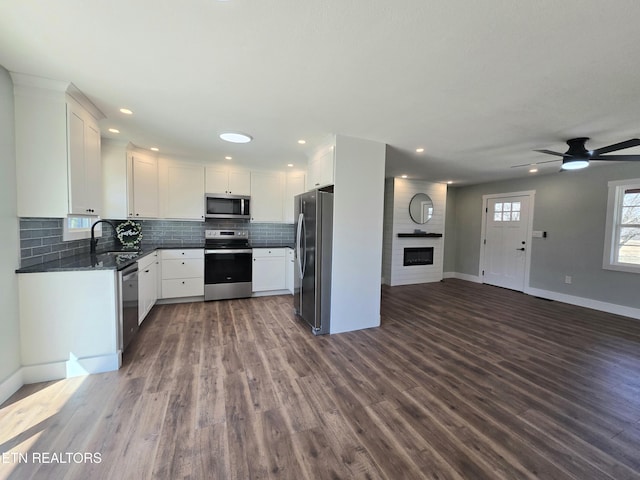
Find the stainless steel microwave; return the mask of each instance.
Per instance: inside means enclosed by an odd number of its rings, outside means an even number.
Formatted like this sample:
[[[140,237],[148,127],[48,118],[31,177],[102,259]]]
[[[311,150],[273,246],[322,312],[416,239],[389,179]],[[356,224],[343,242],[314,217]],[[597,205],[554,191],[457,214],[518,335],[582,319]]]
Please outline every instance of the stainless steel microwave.
[[[211,194],[205,194],[205,214],[206,218],[248,219],[250,219],[250,196]]]

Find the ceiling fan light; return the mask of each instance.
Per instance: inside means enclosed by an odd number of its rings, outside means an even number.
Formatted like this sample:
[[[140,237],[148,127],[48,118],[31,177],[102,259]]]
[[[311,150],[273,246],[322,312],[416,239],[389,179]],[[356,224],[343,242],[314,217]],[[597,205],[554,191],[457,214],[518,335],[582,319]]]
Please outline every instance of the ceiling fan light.
[[[588,160],[582,159],[564,159],[562,166],[562,170],[577,170],[581,169],[586,168],[589,164]]]

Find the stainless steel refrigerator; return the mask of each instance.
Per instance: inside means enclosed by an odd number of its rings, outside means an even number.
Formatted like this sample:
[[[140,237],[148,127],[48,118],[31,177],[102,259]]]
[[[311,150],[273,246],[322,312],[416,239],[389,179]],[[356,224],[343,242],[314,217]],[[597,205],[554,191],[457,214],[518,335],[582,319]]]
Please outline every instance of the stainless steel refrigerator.
[[[296,266],[294,278],[294,306],[296,314],[311,326],[314,335],[328,334],[330,330],[331,274],[333,219],[333,193],[315,190],[295,196],[296,240]]]

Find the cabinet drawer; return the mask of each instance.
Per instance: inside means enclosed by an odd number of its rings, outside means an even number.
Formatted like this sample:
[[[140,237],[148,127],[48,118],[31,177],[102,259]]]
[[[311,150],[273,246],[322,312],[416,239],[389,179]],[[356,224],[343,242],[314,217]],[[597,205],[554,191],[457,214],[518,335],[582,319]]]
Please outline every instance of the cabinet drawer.
[[[162,278],[163,280],[167,279],[204,278],[204,259],[197,259],[185,258],[183,259],[171,259],[162,261]]]
[[[204,259],[204,249],[199,249],[195,248],[193,249],[169,249],[161,250],[161,256],[162,260],[181,259]]]
[[[202,278],[186,278],[184,279],[174,279],[162,280],[162,298],[177,298],[181,297],[204,296],[204,282]]]
[[[253,258],[278,257],[284,257],[286,248],[275,248],[271,249],[263,248],[253,248]]]

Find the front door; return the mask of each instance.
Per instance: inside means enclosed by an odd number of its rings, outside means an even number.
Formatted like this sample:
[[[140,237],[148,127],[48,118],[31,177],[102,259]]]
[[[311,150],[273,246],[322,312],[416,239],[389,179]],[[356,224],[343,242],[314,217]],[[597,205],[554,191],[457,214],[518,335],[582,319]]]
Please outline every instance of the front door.
[[[486,209],[483,276],[483,282],[493,285],[520,291],[524,291],[528,250],[530,246],[529,218],[531,197],[527,195],[507,196],[502,197],[492,197],[486,199]]]

